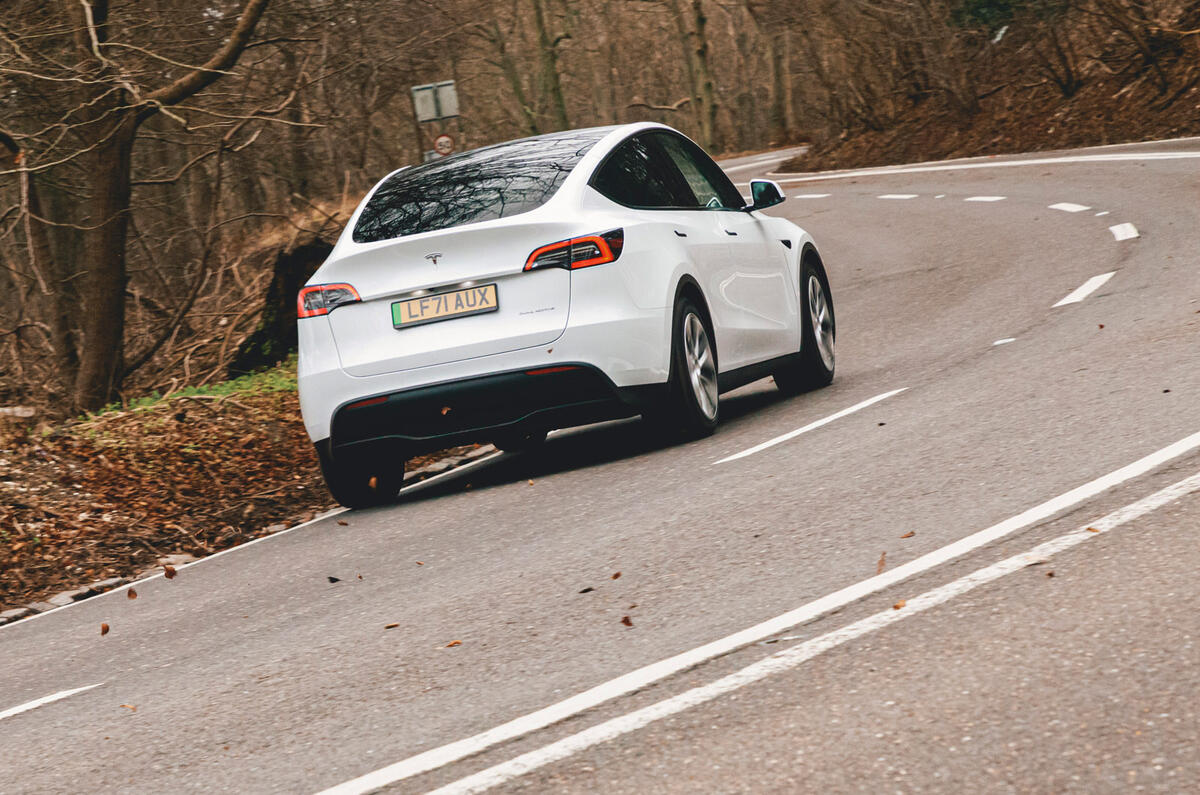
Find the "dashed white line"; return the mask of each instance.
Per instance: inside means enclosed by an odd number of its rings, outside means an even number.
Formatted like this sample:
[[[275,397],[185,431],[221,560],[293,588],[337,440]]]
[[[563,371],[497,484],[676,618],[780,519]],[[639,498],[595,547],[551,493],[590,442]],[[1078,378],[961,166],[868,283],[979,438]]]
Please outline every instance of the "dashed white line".
[[[883,194],[876,197],[880,199],[893,200],[904,200],[917,198],[918,194]]]
[[[1081,302],[1115,275],[1115,271],[1109,273],[1098,275],[1089,279],[1078,288],[1053,305],[1052,309],[1069,304]]]
[[[1095,217],[1101,217],[1106,216],[1110,214],[1110,211],[1103,211],[1095,213]]]
[[[808,432],[816,429],[905,391],[908,388],[900,388],[873,397],[821,419],[815,421],[797,429],[781,435],[740,452],[718,460],[714,464],[720,464],[739,459],[752,455]]]
[[[975,589],[1093,539],[1200,489],[1200,473],[1117,510],[1090,524],[1047,541],[1022,554],[1007,558],[905,601],[903,607],[884,610],[841,628],[788,648],[703,686],[691,688],[675,696],[605,722],[451,783],[433,791],[434,795],[463,795],[481,792],[594,746],[633,732],[662,719],[710,701],[775,674],[794,669],[827,651],[945,603]]]
[[[1091,209],[1090,207],[1074,203],[1066,202],[1062,202],[1050,205],[1049,204],[1049,209],[1053,209],[1070,213],[1077,213]]]
[[[467,738],[437,747],[325,790],[321,795],[348,795],[370,792],[404,779],[433,770],[579,714],[598,705],[642,688],[716,657],[795,627],[961,556],[980,547],[1056,515],[1114,487],[1200,448],[1200,436],[1198,432],[994,525],[875,576],[849,586],[767,621],[612,679],[576,695]]]
[[[947,194],[938,194],[933,197],[936,199],[940,199],[944,198]]]
[[[16,715],[73,695],[82,692],[98,687],[104,683],[99,683],[91,685],[62,691],[5,710],[0,712],[0,720]]]
[[[797,199],[817,199],[830,197],[832,195],[828,193],[813,193],[809,194],[793,194],[792,198]]]
[[[1015,341],[1015,338],[1003,338],[997,340],[993,342],[993,346],[998,346],[1011,343]]]
[[[1006,196],[973,196],[963,199],[967,202],[996,202],[1005,200]]]
[[[1131,223],[1123,223],[1111,226],[1110,225],[1109,230],[1113,235],[1116,241],[1121,241],[1139,237],[1139,233],[1135,226]]]

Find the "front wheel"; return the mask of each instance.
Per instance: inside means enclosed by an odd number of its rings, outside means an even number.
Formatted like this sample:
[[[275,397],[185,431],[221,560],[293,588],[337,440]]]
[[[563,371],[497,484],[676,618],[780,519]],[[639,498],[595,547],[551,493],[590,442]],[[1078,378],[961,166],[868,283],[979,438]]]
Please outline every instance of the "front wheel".
[[[334,460],[324,445],[318,445],[317,449],[322,475],[331,494],[339,504],[352,509],[374,507],[387,504],[395,500],[403,483],[404,461],[398,461],[386,463],[351,460]]]
[[[688,438],[696,438],[711,434],[719,422],[719,402],[717,352],[711,329],[705,315],[690,298],[683,297],[677,302],[673,314],[670,379],[667,396],[662,406],[648,418],[656,425],[664,426]]]
[[[822,269],[809,258],[804,259],[801,271],[801,348],[798,355],[774,373],[774,379],[780,390],[787,394],[797,394],[828,385],[833,379],[835,367],[834,347],[836,332],[834,310],[827,279]]]

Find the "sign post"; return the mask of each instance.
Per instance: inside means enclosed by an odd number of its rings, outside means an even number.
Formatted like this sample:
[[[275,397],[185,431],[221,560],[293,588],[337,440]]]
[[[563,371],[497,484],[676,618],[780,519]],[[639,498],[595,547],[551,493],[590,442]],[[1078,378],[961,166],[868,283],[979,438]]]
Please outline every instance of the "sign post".
[[[416,132],[418,137],[418,146],[426,161],[446,156],[454,151],[455,140],[449,135],[442,132],[436,137],[433,151],[425,151],[425,136],[421,125],[430,122],[439,122],[459,116],[459,107],[455,81],[451,80],[415,86],[411,87]]]

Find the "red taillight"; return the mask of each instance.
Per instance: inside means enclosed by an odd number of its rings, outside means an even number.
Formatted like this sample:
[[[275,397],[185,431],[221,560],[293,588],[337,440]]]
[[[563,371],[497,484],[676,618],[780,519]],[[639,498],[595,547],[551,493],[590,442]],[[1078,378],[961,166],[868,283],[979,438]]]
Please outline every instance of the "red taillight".
[[[555,267],[567,269],[577,269],[612,262],[618,259],[623,249],[623,229],[619,229],[596,235],[590,235],[561,241],[537,248],[530,254],[524,267],[525,271]]]
[[[339,306],[361,301],[359,295],[353,286],[344,284],[336,284],[307,286],[301,289],[298,295],[298,318],[305,318],[325,315]]]

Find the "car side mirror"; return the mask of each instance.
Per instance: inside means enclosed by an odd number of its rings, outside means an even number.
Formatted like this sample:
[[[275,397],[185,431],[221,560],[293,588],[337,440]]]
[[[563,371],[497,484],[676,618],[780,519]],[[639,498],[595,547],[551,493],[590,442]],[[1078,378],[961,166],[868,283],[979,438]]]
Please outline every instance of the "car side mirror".
[[[761,179],[755,179],[750,181],[752,204],[744,209],[751,210],[759,210],[782,203],[785,199],[782,189],[776,181]]]

